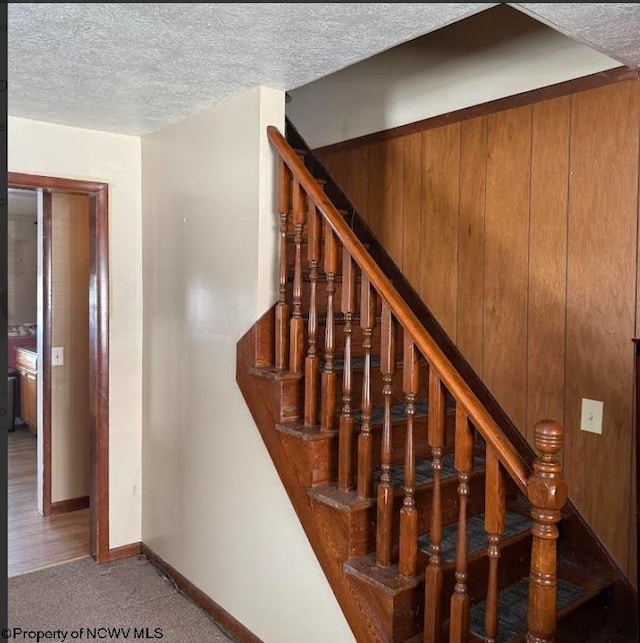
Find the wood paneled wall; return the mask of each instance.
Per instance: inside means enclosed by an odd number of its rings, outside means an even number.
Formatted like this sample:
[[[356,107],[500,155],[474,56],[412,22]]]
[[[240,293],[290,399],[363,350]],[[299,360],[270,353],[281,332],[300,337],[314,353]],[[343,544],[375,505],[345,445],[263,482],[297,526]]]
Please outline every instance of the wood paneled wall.
[[[322,152],[321,158],[432,311],[530,443],[535,422],[547,416],[565,423],[564,465],[572,499],[622,569],[635,581],[635,472],[633,468],[633,338],[639,332],[638,193],[640,82],[632,80],[499,112],[384,141]],[[604,401],[604,423],[602,436],[579,431],[582,397]]]

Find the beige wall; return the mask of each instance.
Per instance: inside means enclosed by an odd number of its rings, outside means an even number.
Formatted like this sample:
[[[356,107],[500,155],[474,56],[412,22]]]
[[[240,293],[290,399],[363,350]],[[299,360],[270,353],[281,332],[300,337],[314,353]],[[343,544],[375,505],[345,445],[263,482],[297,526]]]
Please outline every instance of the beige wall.
[[[89,353],[89,202],[88,197],[62,194],[53,194],[52,202],[52,347],[62,347],[64,351],[63,365],[52,366],[51,391],[52,421],[51,441],[52,457],[52,502],[89,495]]]
[[[287,113],[311,147],[315,148],[420,120],[496,99],[620,66],[618,62],[506,6],[499,6],[414,41],[393,49],[290,92],[293,101],[287,105]]]
[[[257,89],[143,138],[144,340],[143,541],[266,642],[299,643],[302,634],[307,643],[354,640],[294,512],[235,381],[236,342],[274,300],[272,281],[277,218],[273,210],[273,159],[264,130],[268,122],[283,128],[285,96],[280,91]]]
[[[9,323],[35,323],[37,306],[37,226],[33,224],[37,219],[36,201],[34,197],[33,201],[34,207],[33,215],[19,214],[13,214],[9,207],[8,220],[8,315],[7,319]]]
[[[116,547],[141,540],[141,488],[142,308],[141,221],[141,146],[139,137],[119,135],[10,117],[8,135],[8,166],[10,171],[104,182],[109,183],[109,371],[110,375],[109,416],[110,433],[109,442],[110,472],[109,486],[110,506],[110,547]]]

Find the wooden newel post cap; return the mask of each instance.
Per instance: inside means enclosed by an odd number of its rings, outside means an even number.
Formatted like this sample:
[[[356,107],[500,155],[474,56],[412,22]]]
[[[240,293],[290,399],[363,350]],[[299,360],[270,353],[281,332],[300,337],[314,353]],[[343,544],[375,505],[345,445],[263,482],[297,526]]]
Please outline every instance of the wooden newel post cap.
[[[558,423],[552,420],[547,419],[537,422],[534,431],[534,439],[536,448],[544,455],[553,456],[560,452],[562,448],[564,439],[564,430]]]

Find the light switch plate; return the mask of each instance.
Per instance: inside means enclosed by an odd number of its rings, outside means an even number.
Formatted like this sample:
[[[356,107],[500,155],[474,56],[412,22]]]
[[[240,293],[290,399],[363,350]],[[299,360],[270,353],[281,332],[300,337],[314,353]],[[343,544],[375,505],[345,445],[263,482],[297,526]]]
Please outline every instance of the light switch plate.
[[[51,366],[59,366],[64,364],[64,351],[63,347],[53,347],[51,355]]]
[[[603,413],[604,402],[583,398],[582,403],[581,422],[580,426],[581,430],[602,435]]]

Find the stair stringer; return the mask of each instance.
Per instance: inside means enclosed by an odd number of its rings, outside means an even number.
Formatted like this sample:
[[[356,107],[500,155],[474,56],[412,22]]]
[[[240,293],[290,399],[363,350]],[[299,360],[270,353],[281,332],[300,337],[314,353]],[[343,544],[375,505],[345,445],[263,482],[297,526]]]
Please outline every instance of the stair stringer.
[[[342,545],[333,541],[338,537],[335,530],[328,529],[326,518],[314,506],[314,501],[308,496],[304,478],[300,474],[292,453],[293,449],[305,447],[296,446],[290,437],[276,429],[276,424],[281,421],[279,403],[281,382],[274,378],[263,378],[255,374],[256,338],[269,333],[265,326],[273,321],[273,310],[269,310],[237,343],[236,380],[290,500],[318,560],[357,641],[364,643],[389,643],[384,633],[384,624],[351,578],[343,572],[343,560],[339,553]]]

